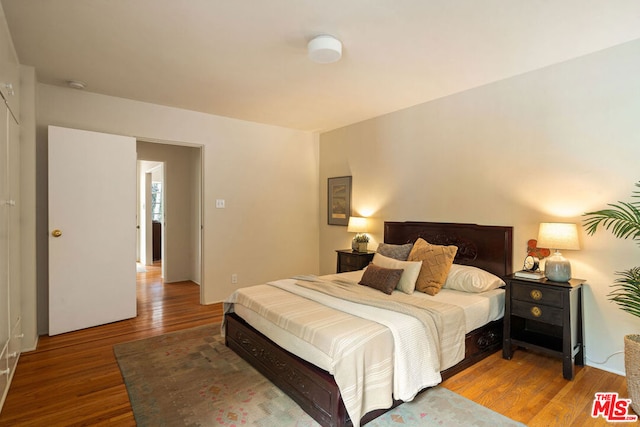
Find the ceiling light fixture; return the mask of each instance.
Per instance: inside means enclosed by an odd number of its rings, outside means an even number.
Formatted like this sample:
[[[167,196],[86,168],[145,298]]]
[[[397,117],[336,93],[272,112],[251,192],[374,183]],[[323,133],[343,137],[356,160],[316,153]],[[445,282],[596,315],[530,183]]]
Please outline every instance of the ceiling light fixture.
[[[320,35],[308,42],[308,56],[313,62],[324,64],[336,62],[341,58],[342,52],[342,43],[337,39],[329,35]]]
[[[67,82],[68,86],[74,89],[77,89],[82,90],[86,88],[86,83],[82,82],[83,81],[72,80]]]

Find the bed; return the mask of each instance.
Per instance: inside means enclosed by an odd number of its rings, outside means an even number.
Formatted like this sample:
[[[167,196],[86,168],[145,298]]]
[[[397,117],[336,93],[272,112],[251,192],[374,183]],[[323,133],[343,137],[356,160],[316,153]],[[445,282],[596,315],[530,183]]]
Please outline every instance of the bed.
[[[303,409],[323,426],[339,426],[362,425],[403,402],[395,397],[398,385],[386,384],[385,387],[394,387],[393,396],[384,396],[385,405],[378,403],[377,409],[361,413],[353,410],[351,391],[346,391],[338,371],[330,375],[329,361],[323,361],[324,352],[314,353],[316,346],[280,335],[286,333],[268,321],[263,325],[258,312],[268,319],[270,314],[259,310],[253,312],[236,303],[236,309],[226,309],[224,328],[226,345],[251,364],[294,400]],[[454,264],[476,267],[500,277],[510,274],[512,266],[512,227],[446,223],[412,222],[384,222],[384,243],[390,245],[402,245],[422,239],[434,245],[453,246],[457,248]],[[435,298],[448,302],[467,299],[474,300],[467,305],[473,307],[480,305],[493,307],[491,315],[486,315],[487,319],[478,321],[485,315],[471,316],[462,307],[464,324],[459,327],[451,354],[458,352],[455,357],[448,358],[449,362],[438,365],[444,367],[438,374],[438,381],[445,379],[486,357],[499,349],[502,341],[502,311],[496,313],[496,306],[503,310],[504,292],[498,289],[487,293],[487,302],[476,303],[485,296],[471,296],[452,290],[438,293]],[[382,367],[389,357],[385,352],[387,347],[394,348],[394,341],[389,342],[387,327],[359,318],[351,320],[353,327],[368,331],[367,335],[371,342],[363,345],[363,351],[370,351],[374,359]],[[339,284],[360,281],[363,273],[359,271],[319,278],[325,282],[308,284],[312,292],[325,289],[328,281]],[[313,312],[320,318],[340,318],[334,308],[318,307],[305,308],[305,318],[313,318]],[[349,412],[358,414],[359,422],[352,423]],[[396,354],[391,363],[397,368],[399,362]],[[295,285],[303,285],[304,278],[298,278]],[[399,370],[391,374],[401,377],[403,372]],[[279,301],[278,294],[274,293],[270,298]],[[342,391],[337,382],[343,384]],[[369,375],[368,365],[365,374]],[[279,285],[273,282],[269,286]],[[289,283],[282,283],[283,288]]]

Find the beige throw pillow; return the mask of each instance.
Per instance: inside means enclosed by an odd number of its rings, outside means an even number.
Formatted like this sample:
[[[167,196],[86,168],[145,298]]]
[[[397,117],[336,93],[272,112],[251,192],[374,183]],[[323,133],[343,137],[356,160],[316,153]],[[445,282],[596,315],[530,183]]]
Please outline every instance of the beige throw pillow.
[[[399,261],[399,260],[387,257],[379,253],[376,253],[371,263],[384,268],[398,269],[402,269],[403,271],[401,278],[397,285],[397,289],[405,293],[410,294],[414,293],[416,281],[420,272],[422,262],[417,262]]]
[[[420,272],[416,282],[416,290],[432,295],[436,295],[442,287],[446,279],[456,254],[457,250],[457,246],[448,246],[432,245],[420,237],[415,243],[408,257],[408,261],[422,261]]]

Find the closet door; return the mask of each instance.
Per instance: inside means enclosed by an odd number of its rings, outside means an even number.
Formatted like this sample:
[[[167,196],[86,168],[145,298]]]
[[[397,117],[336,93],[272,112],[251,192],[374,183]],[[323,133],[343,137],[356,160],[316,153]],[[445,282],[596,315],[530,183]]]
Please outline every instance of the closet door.
[[[0,409],[2,408],[21,349],[20,312],[21,301],[20,268],[20,222],[18,198],[20,169],[19,162],[19,130],[18,126],[19,108],[19,92],[20,72],[16,57],[9,53],[13,51],[10,38],[0,36],[0,352]]]
[[[20,196],[19,170],[20,160],[20,137],[18,124],[14,119],[13,115],[8,114],[8,133],[7,137],[8,147],[9,176],[8,183],[9,206],[8,213],[8,236],[9,240],[8,251],[9,309],[9,330],[8,365],[10,371],[14,373],[21,351],[22,333],[21,310],[21,286],[22,282],[20,273],[21,269],[20,261],[21,251],[21,226],[20,213],[21,209]]]
[[[3,402],[9,385],[10,373],[7,359],[9,351],[9,336],[10,332],[9,315],[9,223],[10,198],[9,195],[9,169],[8,152],[7,129],[8,122],[7,109],[1,97],[0,98],[0,131],[0,391],[1,403]]]
[[[136,146],[135,138],[49,126],[49,334],[53,335],[130,318],[136,316]]]

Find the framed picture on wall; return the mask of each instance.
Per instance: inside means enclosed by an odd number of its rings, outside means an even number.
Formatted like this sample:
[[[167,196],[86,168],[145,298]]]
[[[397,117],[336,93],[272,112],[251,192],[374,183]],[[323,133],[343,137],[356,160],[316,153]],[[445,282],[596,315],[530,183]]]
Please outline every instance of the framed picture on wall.
[[[351,212],[351,176],[328,178],[328,225],[336,225],[347,226]]]

